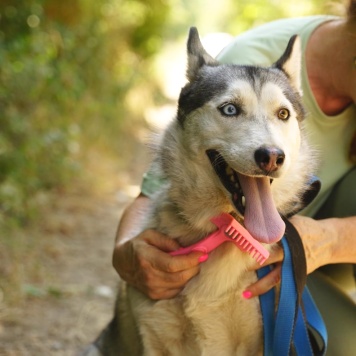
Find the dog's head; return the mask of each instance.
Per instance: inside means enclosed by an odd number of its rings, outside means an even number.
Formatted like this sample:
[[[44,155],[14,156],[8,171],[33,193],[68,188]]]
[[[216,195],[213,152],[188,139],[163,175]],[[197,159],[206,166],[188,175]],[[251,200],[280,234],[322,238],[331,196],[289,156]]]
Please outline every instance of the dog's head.
[[[178,120],[184,134],[184,144],[189,156],[199,157],[200,161],[209,166],[222,190],[226,193],[240,216],[244,216],[245,225],[253,236],[259,241],[269,243],[277,241],[283,236],[285,226],[277,210],[287,204],[285,200],[296,196],[297,187],[287,186],[294,183],[287,176],[299,174],[302,142],[300,124],[305,115],[301,100],[301,80],[300,76],[301,58],[300,40],[298,36],[292,36],[284,53],[274,65],[268,68],[220,64],[206,52],[202,45],[196,28],[191,28],[188,41],[188,63],[187,74],[188,82],[179,95]],[[285,180],[284,186],[276,182]],[[293,190],[294,194],[287,194],[288,190]],[[281,197],[283,188],[286,194]]]

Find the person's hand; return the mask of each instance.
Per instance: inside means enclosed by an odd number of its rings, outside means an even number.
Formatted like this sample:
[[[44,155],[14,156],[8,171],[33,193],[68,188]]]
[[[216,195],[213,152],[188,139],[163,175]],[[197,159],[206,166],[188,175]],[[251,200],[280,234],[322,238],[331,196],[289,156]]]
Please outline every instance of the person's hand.
[[[156,300],[163,299],[168,299],[177,295],[184,287],[189,280],[199,273],[199,257],[203,254],[199,252],[195,252],[182,256],[171,256],[168,252],[179,249],[179,244],[174,240],[154,230],[145,230],[134,238],[115,246],[113,257],[113,263],[114,267],[122,279],[139,290],[152,299]]]
[[[330,220],[315,220],[311,218],[297,215],[295,215],[290,220],[298,232],[301,237],[305,252],[307,267],[307,274],[311,273],[318,268],[326,264],[330,261],[330,246],[327,239],[325,237],[329,230],[329,235],[332,234]],[[268,265],[272,265],[273,267],[272,271],[264,277],[246,288],[243,294],[244,298],[251,298],[265,293],[274,287],[280,282],[281,276],[281,267],[283,259],[283,250],[281,245],[275,246],[268,259],[263,266]],[[256,262],[251,269],[256,270],[261,267]]]
[[[253,297],[258,296],[267,292],[274,287],[280,282],[281,276],[281,271],[282,263],[284,255],[283,252],[283,248],[279,245],[275,245],[271,252],[269,257],[262,266],[256,262],[253,265],[251,269],[255,271],[267,265],[271,265],[273,268],[270,273],[265,276],[246,288],[243,294],[243,298],[249,299]]]

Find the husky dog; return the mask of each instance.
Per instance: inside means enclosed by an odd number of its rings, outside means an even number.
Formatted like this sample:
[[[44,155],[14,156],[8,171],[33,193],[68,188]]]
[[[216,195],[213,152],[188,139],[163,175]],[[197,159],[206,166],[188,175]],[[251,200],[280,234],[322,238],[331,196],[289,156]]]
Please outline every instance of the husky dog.
[[[204,50],[196,28],[191,28],[187,45],[188,55],[187,82],[180,95],[177,116],[164,132],[158,147],[153,166],[159,176],[166,180],[153,199],[153,208],[147,222],[147,228],[154,228],[177,240],[183,246],[191,245],[217,229],[209,220],[223,213],[230,213],[243,224],[255,239],[271,250],[284,234],[285,225],[280,215],[288,215],[300,208],[302,194],[314,169],[314,154],[308,145],[302,128],[305,112],[301,103],[301,81],[300,77],[301,55],[299,36],[292,36],[283,56],[270,68],[224,64],[220,64]],[[104,355],[194,355],[258,355],[263,352],[262,325],[258,298],[246,300],[241,296],[244,288],[256,280],[256,274],[252,272],[253,258],[230,243],[225,243],[209,254],[209,260],[201,264],[200,273],[190,281],[177,297],[167,300],[153,301],[137,290],[122,282],[117,304],[115,317],[97,343]]]

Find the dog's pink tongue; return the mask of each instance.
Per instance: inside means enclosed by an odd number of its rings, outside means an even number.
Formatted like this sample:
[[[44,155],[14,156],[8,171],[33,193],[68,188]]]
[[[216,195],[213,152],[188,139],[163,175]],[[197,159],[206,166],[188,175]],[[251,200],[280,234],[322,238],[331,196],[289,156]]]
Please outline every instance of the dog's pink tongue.
[[[244,223],[246,228],[254,238],[260,242],[267,243],[271,243],[279,241],[283,236],[285,229],[285,224],[276,209],[271,193],[270,180],[268,177],[258,178],[254,178],[239,174],[240,183],[245,196],[245,204]]]

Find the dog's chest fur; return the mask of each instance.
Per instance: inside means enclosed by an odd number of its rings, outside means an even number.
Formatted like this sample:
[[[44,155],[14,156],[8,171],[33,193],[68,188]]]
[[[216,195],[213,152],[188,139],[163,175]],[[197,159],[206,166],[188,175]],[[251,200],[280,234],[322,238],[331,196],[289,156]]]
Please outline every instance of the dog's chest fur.
[[[225,244],[218,250],[211,254],[208,261],[201,266],[200,274],[190,281],[180,296],[170,300],[151,302],[143,298],[137,310],[137,315],[139,327],[145,349],[145,355],[259,355],[262,351],[262,332],[261,319],[258,300],[246,300],[241,297],[244,288],[256,279],[254,272],[247,272],[248,260],[233,244]]]

